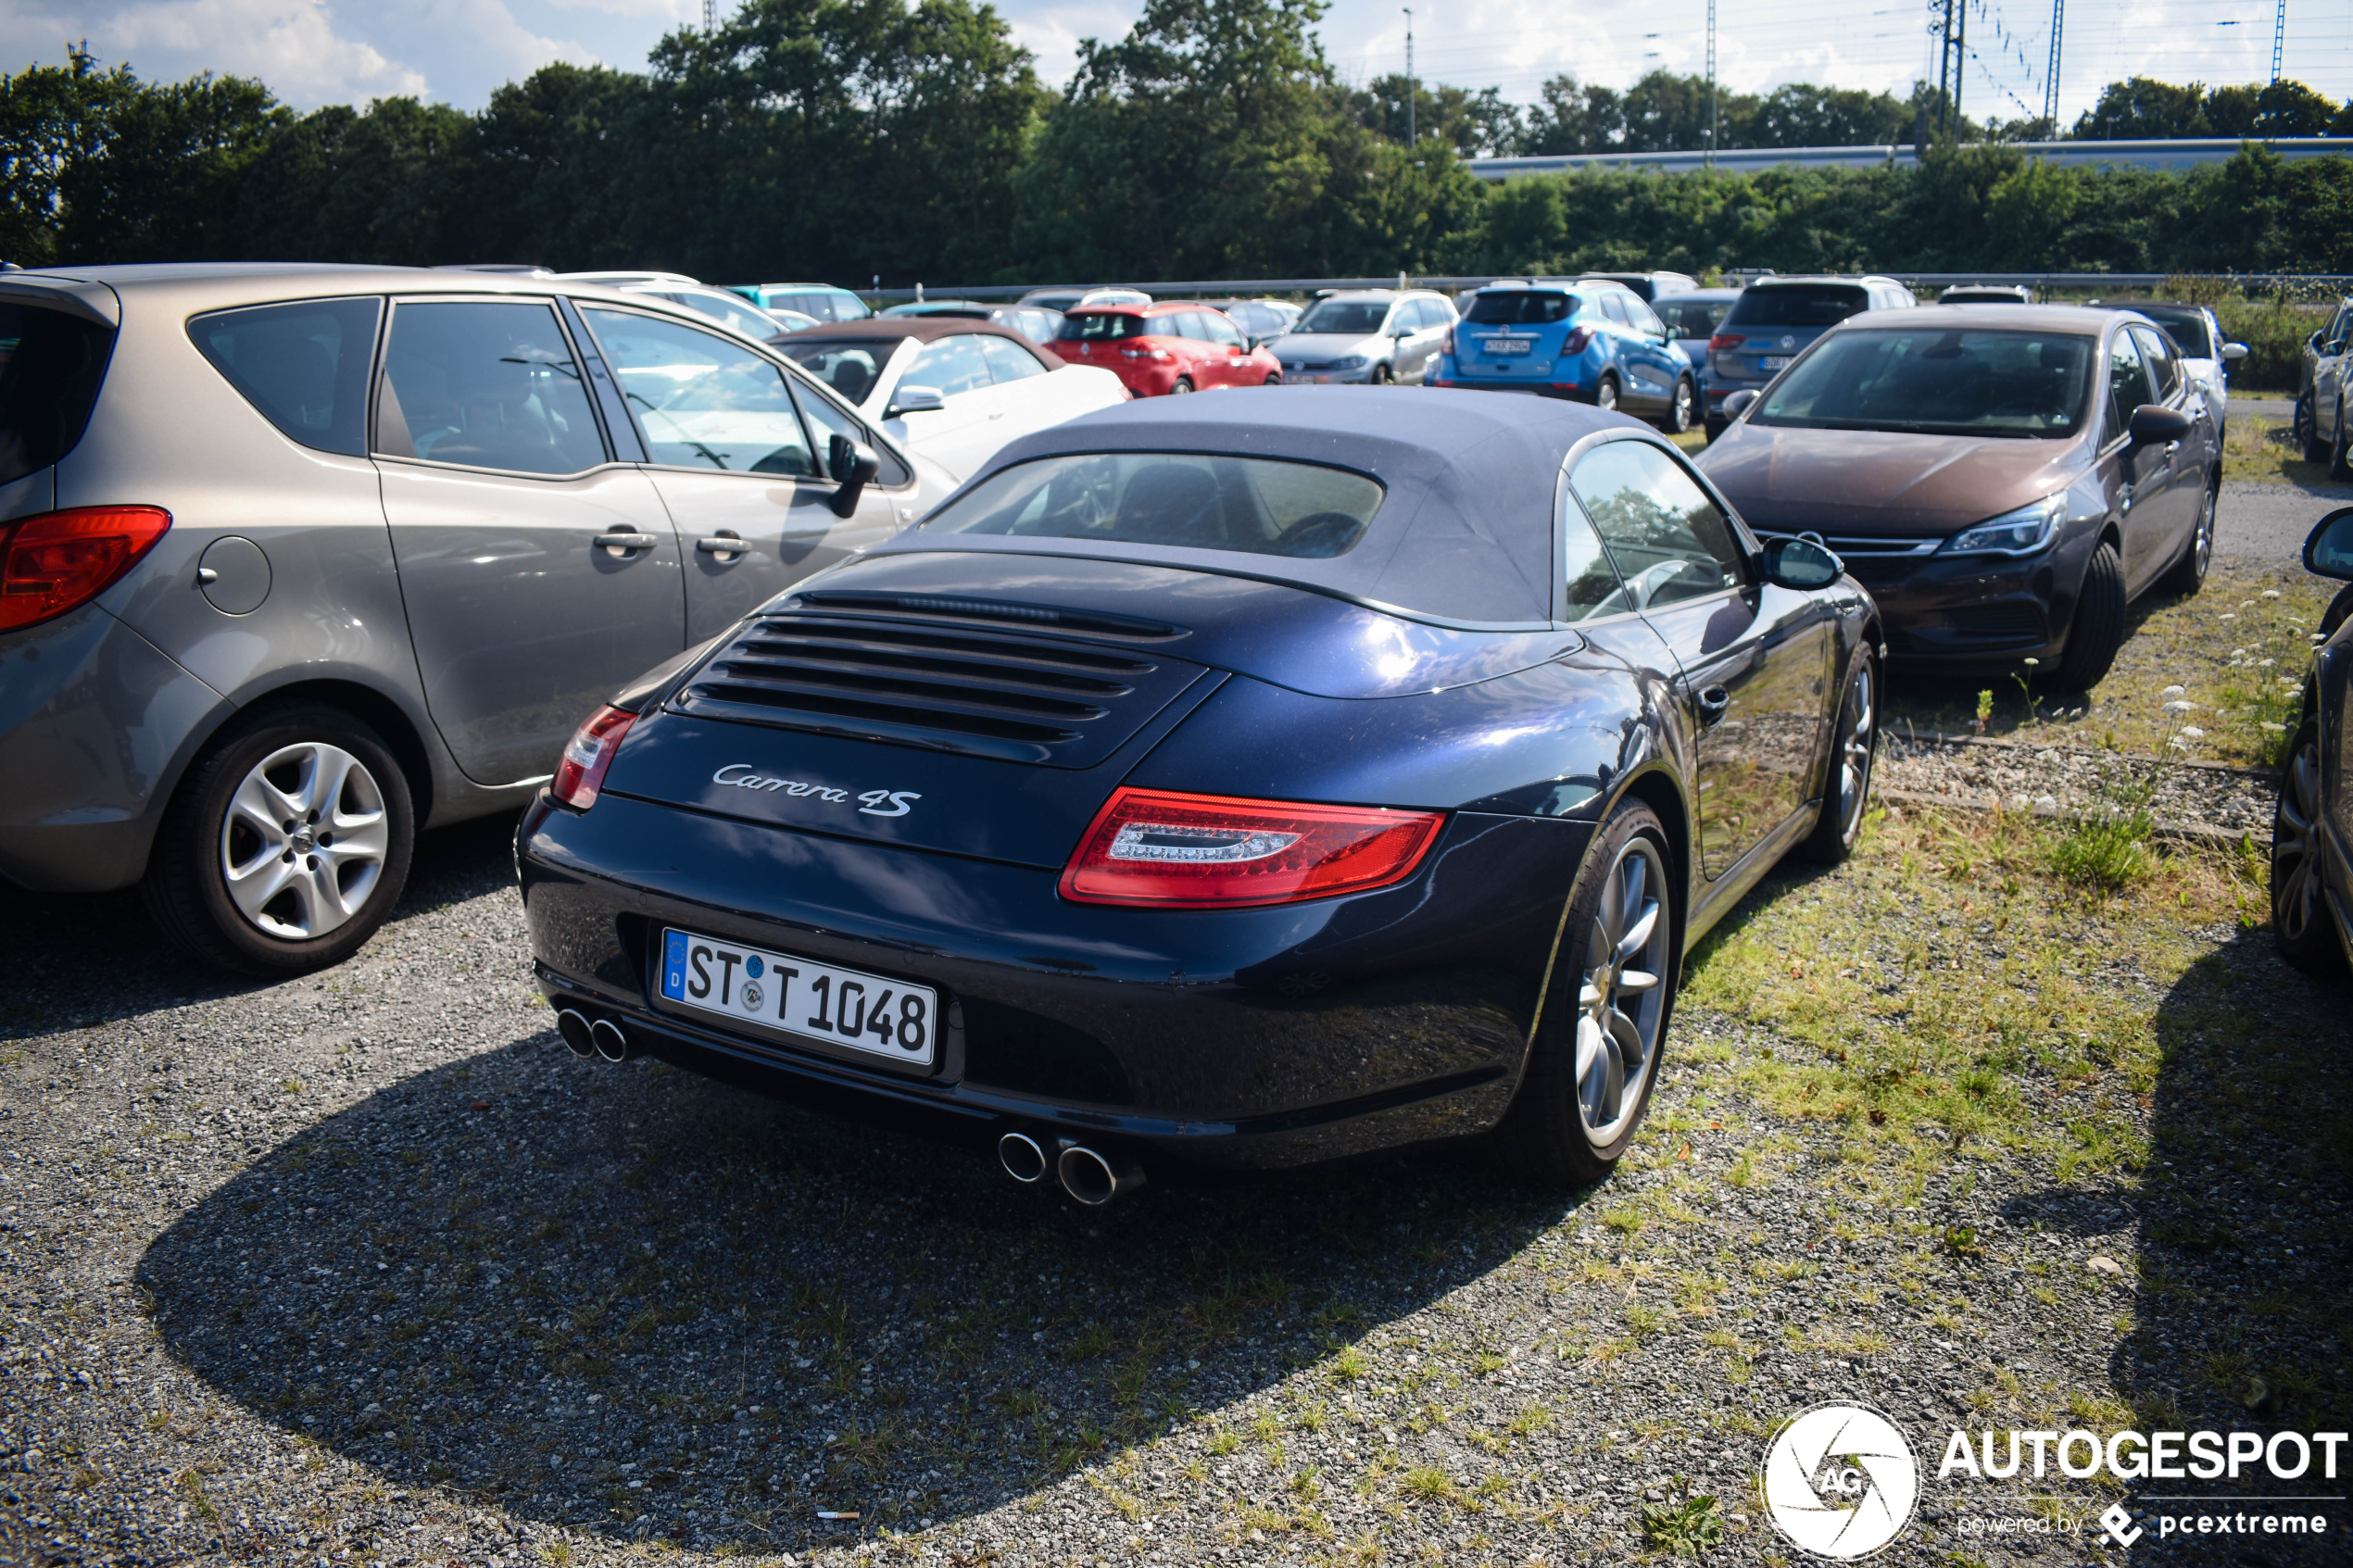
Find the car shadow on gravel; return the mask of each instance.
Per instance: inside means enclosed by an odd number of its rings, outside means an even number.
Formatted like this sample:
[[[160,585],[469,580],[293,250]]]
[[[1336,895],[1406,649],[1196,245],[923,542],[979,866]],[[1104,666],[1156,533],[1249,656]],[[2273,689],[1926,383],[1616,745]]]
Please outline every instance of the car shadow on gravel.
[[[284,982],[219,970],[180,953],[149,922],[137,889],[98,895],[36,893],[0,882],[0,943],[9,954],[11,985],[0,990],[0,1039],[88,1028],[155,1012],[251,994]],[[512,846],[517,813],[506,812],[419,835],[408,884],[390,921],[514,883]]]
[[[2346,1323],[2353,1319],[2353,1213],[2345,1198],[2353,1173],[2353,1058],[2347,1053],[2353,982],[2306,975],[2279,959],[2269,927],[2240,928],[2191,966],[2159,1002],[2156,1022],[2161,1063],[2148,1100],[2151,1143],[2136,1185],[2054,1191],[2042,1214],[2082,1216],[2090,1248],[2070,1261],[2108,1274],[2095,1257],[2122,1268],[2108,1279],[2123,1333],[2110,1363],[2110,1386],[2138,1430],[2343,1432],[2353,1428]],[[2275,1480],[2255,1464],[2233,1478],[2140,1482],[2128,1506],[2150,1512],[2157,1499],[2212,1494],[2248,1500],[2311,1494],[2341,1498],[2352,1487],[2341,1460],[2336,1479],[2324,1479],[2319,1459],[2299,1480]],[[2233,1544],[2233,1561],[2259,1562],[2342,1562],[2353,1510],[2342,1500],[2253,1506],[2244,1512],[2325,1514],[2328,1537],[2308,1543],[2266,1535],[2259,1546]],[[2164,1540],[2150,1527],[2133,1556],[2153,1562],[2198,1561],[2199,1549]],[[2120,1208],[2138,1217],[2136,1236],[2106,1223]],[[2214,1501],[2208,1512],[2238,1512],[2234,1502]]]
[[[612,1535],[774,1551],[967,1515],[1045,1486],[1124,1447],[1203,1419],[1504,1263],[1586,1198],[1512,1187],[1466,1155],[1429,1154],[1227,1185],[1155,1186],[1097,1212],[1011,1184],[982,1149],[776,1102],[651,1063],[584,1063],[545,1033],[402,1081],[288,1140],[226,1184],[152,1244],[135,1272],[170,1352],[231,1399],[404,1486],[438,1486],[526,1518]],[[1343,1357],[1329,1389],[1336,1404],[1351,1370]]]

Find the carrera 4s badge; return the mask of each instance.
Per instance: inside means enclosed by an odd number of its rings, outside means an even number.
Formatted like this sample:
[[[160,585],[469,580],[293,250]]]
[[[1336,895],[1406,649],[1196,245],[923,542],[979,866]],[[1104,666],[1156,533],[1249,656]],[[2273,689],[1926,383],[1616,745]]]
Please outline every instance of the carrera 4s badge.
[[[818,798],[830,802],[845,803],[851,797],[847,790],[800,781],[760,775],[748,764],[729,764],[712,774],[712,783],[749,790]],[[923,798],[919,793],[876,789],[859,793],[859,813],[893,817],[909,814],[912,802]]]

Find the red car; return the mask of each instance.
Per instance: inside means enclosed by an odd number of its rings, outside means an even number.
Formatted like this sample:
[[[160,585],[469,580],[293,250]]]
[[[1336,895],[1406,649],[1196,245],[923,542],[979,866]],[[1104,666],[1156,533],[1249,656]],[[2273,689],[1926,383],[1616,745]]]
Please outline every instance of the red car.
[[[1066,317],[1051,346],[1068,363],[1101,367],[1114,371],[1137,397],[1246,385],[1280,384],[1279,362],[1218,309],[1199,304],[1170,302],[1149,305],[1100,305],[1073,309]]]

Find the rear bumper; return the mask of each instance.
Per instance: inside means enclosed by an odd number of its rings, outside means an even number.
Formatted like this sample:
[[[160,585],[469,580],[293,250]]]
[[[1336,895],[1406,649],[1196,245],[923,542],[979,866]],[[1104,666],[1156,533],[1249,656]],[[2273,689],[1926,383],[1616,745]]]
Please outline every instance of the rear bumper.
[[[170,786],[199,738],[212,729],[231,707],[227,700],[103,608],[89,606],[56,621],[0,638],[0,876],[38,892],[106,892],[139,880]]]
[[[550,1001],[616,1020],[644,1047],[682,1066],[788,1096],[832,1093],[938,1116],[979,1134],[1025,1127],[1124,1146],[1145,1156],[1236,1169],[1288,1166],[1483,1131],[1500,1119],[1516,1088],[1550,942],[1591,825],[1556,820],[1457,816],[1416,879],[1383,892],[1270,910],[1155,911],[1071,906],[1058,897],[1055,872],[761,827],[608,795],[585,816],[535,805],[519,827],[518,861],[538,978]],[[670,925],[937,987],[946,1022],[937,1072],[914,1077],[873,1060],[751,1036],[654,1006],[648,985],[659,932]]]
[[[1515,392],[1566,400],[1592,401],[1593,380],[1579,370],[1565,376],[1556,370],[1542,376],[1500,376],[1464,372],[1459,362],[1452,355],[1433,358],[1425,384],[1435,387]]]

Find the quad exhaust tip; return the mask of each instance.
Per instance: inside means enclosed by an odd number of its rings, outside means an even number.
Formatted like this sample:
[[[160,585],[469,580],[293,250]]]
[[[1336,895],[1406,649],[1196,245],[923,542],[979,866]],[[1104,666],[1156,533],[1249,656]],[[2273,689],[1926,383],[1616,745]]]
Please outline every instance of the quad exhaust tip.
[[[1001,1166],[1013,1179],[1025,1185],[1038,1184],[1046,1174],[1049,1167],[1047,1156],[1037,1141],[1025,1134],[1016,1132],[1004,1135],[998,1142],[998,1153]]]
[[[588,1018],[575,1008],[565,1008],[558,1013],[557,1027],[563,1043],[577,1056],[587,1059],[597,1054],[594,1027]]]
[[[620,1025],[609,1019],[595,1022],[591,1032],[595,1054],[609,1062],[619,1063],[626,1060],[631,1053],[631,1044],[627,1035]]]
[[[1088,1207],[1100,1208],[1144,1185],[1145,1175],[1140,1166],[1131,1160],[1114,1158],[1064,1139],[1056,1165],[1056,1173],[1063,1189],[1075,1201]]]

